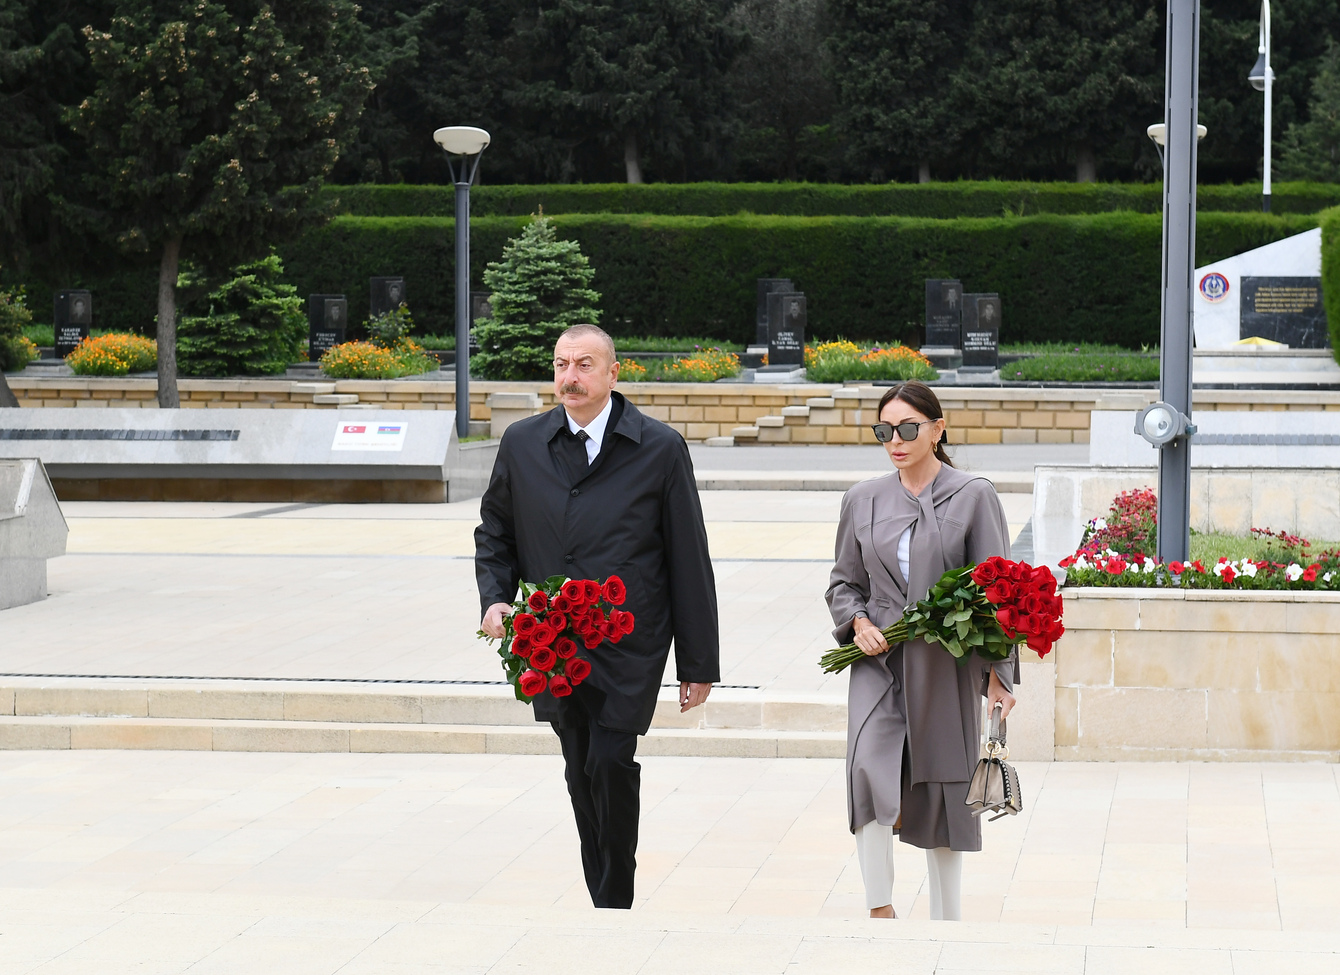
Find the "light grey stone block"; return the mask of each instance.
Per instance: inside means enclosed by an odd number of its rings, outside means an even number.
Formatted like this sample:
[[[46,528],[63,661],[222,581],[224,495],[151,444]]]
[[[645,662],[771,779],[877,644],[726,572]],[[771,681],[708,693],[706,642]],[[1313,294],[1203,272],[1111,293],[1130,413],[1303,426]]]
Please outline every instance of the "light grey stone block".
[[[68,528],[41,460],[29,458],[0,459],[0,610],[45,599],[47,592],[46,560],[65,554]]]

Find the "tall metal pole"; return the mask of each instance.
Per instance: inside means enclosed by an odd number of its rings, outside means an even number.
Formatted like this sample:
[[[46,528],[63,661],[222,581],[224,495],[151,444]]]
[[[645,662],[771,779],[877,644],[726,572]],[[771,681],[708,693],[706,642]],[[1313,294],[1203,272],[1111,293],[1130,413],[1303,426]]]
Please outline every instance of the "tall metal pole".
[[[1269,0],[1263,0],[1261,13],[1260,36],[1260,52],[1264,58],[1264,125],[1263,182],[1263,212],[1269,213],[1271,209],[1271,151],[1272,119],[1272,90],[1273,80],[1270,59],[1270,13]]]
[[[1192,411],[1192,302],[1195,253],[1199,32],[1200,0],[1168,0],[1165,87],[1165,143],[1160,380],[1162,400],[1189,417]],[[1158,556],[1161,561],[1189,560],[1190,524],[1190,437],[1179,437],[1159,449],[1158,524]]]
[[[455,389],[457,438],[468,437],[470,413],[469,384],[470,296],[469,196],[470,182],[456,181],[455,186],[455,258],[456,280],[455,309],[456,363]],[[464,175],[465,167],[464,162],[461,169]]]

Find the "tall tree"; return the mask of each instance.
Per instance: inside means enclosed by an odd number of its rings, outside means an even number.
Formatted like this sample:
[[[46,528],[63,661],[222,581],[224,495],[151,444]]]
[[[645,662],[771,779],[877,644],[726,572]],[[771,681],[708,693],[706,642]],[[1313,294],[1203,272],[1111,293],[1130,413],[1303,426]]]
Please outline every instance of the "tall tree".
[[[977,0],[964,60],[955,77],[954,103],[958,114],[972,122],[963,134],[965,155],[972,165],[993,176],[1056,178],[1069,166],[1078,181],[1095,181],[1101,156],[1112,152],[1121,157],[1127,169],[1143,147],[1145,127],[1159,115],[1161,103],[1160,64],[1157,53],[1160,24],[1156,0]]]
[[[1279,175],[1285,179],[1301,179],[1340,183],[1340,44],[1332,40],[1313,83],[1312,96],[1308,104],[1308,121],[1292,123],[1284,134],[1279,160]]]
[[[253,0],[114,0],[116,13],[107,29],[84,28],[97,88],[69,114],[70,124],[87,140],[102,229],[124,250],[158,262],[158,399],[161,407],[178,407],[175,335],[179,260],[187,254],[207,266],[223,268],[266,253],[272,244],[321,218],[315,195],[353,131],[370,83],[368,68],[350,59],[361,56],[363,35],[349,0],[288,0],[278,8]]]

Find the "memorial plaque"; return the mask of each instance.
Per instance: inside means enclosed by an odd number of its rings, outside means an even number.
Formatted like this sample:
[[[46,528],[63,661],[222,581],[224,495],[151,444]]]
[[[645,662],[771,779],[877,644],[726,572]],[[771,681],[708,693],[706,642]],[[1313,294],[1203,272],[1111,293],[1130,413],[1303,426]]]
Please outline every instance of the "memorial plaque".
[[[999,333],[1001,318],[1001,302],[998,293],[984,294],[966,294],[962,295],[963,319],[961,336],[963,355],[963,369],[995,369],[999,367]]]
[[[770,292],[768,296],[768,338],[768,364],[770,368],[780,366],[803,367],[807,315],[806,298],[803,293]]]
[[[1330,343],[1320,279],[1315,277],[1262,277],[1242,276],[1241,281],[1240,308],[1240,338],[1259,337],[1282,343],[1292,348],[1328,348]]]
[[[65,358],[85,339],[89,337],[92,318],[92,299],[91,292],[84,290],[59,291],[55,298],[53,318],[55,357],[59,359]]]
[[[963,312],[963,289],[960,281],[952,279],[925,279],[926,298],[925,307],[926,345],[953,348],[958,348]]]
[[[768,344],[768,295],[775,292],[796,293],[793,283],[790,279],[772,278],[758,278],[757,283],[756,327],[755,344],[760,346]]]
[[[309,360],[315,362],[329,349],[344,342],[348,318],[347,301],[345,295],[309,295]]]
[[[373,318],[394,311],[407,301],[405,283],[403,277],[371,277],[370,282],[370,304],[369,317]]]

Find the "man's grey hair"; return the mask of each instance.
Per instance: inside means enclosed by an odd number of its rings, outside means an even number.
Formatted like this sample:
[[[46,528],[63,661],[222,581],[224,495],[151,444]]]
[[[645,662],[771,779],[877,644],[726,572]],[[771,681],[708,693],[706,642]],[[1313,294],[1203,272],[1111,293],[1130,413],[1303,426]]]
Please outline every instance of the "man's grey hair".
[[[560,340],[567,337],[571,337],[575,339],[592,338],[599,342],[607,355],[609,363],[613,363],[617,359],[614,341],[610,335],[599,327],[593,324],[577,324],[568,328],[559,336]]]

